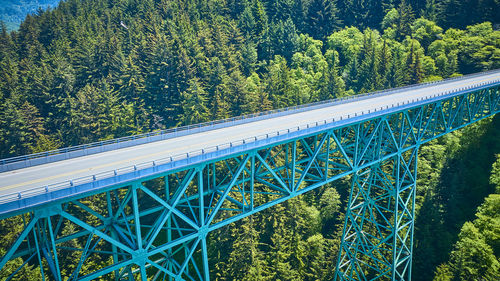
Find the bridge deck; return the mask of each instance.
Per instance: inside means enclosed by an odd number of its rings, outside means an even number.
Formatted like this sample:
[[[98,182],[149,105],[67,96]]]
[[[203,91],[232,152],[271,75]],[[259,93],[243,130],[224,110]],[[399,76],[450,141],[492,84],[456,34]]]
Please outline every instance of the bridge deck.
[[[78,178],[137,164],[213,146],[240,140],[246,138],[273,132],[327,119],[337,118],[358,112],[370,110],[415,99],[425,98],[431,95],[478,84],[491,82],[500,79],[500,71],[450,81],[440,84],[432,84],[424,87],[410,88],[402,92],[396,91],[391,94],[366,98],[362,100],[353,100],[348,103],[334,105],[326,107],[248,123],[179,137],[91,155],[0,173],[0,196]]]

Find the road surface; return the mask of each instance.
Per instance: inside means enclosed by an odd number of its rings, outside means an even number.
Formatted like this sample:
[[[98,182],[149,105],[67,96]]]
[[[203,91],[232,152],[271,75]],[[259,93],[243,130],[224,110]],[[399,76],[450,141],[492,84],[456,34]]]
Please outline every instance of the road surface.
[[[370,110],[384,106],[423,98],[427,96],[477,84],[485,82],[489,82],[500,79],[500,71],[459,80],[454,80],[438,85],[432,84],[422,88],[414,89],[410,88],[401,92],[396,92],[392,94],[360,100],[354,100],[350,102],[269,119],[223,128],[135,146],[41,165],[0,173],[0,196],[57,183],[133,165],[218,145],[247,138],[290,128],[327,119],[337,118],[358,112]]]

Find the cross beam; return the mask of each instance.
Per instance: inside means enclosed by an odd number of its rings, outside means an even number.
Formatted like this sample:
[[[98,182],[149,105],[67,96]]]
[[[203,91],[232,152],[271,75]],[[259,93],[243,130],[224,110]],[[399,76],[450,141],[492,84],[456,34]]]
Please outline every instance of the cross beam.
[[[413,239],[416,179],[418,148],[426,142],[500,112],[499,86],[467,92],[450,97],[442,97],[426,102],[363,118],[315,133],[290,140],[270,142],[266,145],[236,154],[161,173],[152,178],[138,179],[129,184],[108,188],[100,193],[61,200],[49,203],[8,219],[23,224],[22,230],[0,260],[0,277],[11,280],[22,277],[27,267],[38,266],[41,280],[91,280],[99,277],[110,280],[211,280],[207,249],[207,235],[212,231],[306,192],[347,176],[353,178],[335,275],[335,280],[410,280]]]

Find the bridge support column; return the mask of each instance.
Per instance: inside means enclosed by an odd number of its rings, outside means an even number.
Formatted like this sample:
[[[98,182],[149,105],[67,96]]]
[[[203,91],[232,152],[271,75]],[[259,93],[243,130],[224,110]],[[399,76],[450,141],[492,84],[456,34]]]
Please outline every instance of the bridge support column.
[[[359,170],[353,174],[350,198],[348,203],[335,280],[410,280],[413,242],[417,160],[418,147],[413,147],[395,156]]]

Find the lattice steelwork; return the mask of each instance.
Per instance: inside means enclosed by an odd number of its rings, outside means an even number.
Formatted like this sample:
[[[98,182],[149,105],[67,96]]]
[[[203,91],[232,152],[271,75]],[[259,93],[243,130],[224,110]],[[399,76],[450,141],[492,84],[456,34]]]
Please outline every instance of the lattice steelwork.
[[[343,122],[316,133],[286,141],[276,142],[240,153],[143,178],[133,182],[114,186],[60,202],[50,203],[15,217],[24,223],[23,229],[0,260],[1,276],[15,277],[26,267],[38,266],[43,280],[92,280],[100,277],[106,280],[210,280],[207,251],[207,233],[291,198],[348,175],[352,176],[352,187],[349,199],[335,280],[409,280],[411,273],[412,243],[414,226],[414,207],[418,148],[422,143],[496,113],[500,110],[498,86],[445,98],[440,98],[360,117],[351,123]]]

